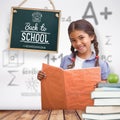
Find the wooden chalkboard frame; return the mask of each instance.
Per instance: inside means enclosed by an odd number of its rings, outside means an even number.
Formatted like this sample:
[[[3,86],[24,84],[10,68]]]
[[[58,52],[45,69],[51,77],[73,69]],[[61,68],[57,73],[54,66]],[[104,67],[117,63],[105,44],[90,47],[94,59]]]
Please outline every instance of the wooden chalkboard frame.
[[[11,9],[10,32],[10,36],[9,49],[18,50],[30,50],[48,52],[58,52],[59,33],[60,23],[60,19],[61,11],[59,10],[42,9],[32,8],[14,7],[13,7]]]

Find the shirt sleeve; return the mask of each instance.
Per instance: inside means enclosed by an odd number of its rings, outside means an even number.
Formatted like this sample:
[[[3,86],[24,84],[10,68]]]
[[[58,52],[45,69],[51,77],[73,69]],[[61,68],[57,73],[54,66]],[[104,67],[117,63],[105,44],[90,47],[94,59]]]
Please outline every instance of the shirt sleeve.
[[[61,59],[60,67],[63,68],[64,62],[64,58]]]
[[[103,61],[101,65],[101,78],[102,80],[106,80],[108,76],[110,73],[110,68],[107,62]]]

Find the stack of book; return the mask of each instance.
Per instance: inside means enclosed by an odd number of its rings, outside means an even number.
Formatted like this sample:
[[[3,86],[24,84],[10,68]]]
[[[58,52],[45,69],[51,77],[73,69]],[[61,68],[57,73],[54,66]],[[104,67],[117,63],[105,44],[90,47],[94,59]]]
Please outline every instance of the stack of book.
[[[92,106],[87,106],[85,111],[86,112],[82,113],[82,116],[83,120],[120,120],[120,83],[99,83],[97,89],[96,87],[94,91],[92,91],[91,95],[91,99],[95,100],[94,101],[94,105]]]

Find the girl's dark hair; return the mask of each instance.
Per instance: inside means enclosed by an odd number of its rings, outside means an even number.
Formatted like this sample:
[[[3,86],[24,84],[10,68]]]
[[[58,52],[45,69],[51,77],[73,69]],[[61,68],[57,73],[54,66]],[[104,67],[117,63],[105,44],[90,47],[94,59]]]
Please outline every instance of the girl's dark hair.
[[[98,56],[99,52],[97,38],[93,27],[90,22],[86,21],[88,20],[81,19],[81,20],[74,21],[71,23],[70,24],[68,28],[68,34],[69,36],[71,32],[75,30],[81,30],[88,34],[90,36],[94,36],[94,40],[92,42],[95,50],[96,58],[95,62],[95,66],[99,66],[99,57]],[[71,46],[71,51],[73,55],[73,57],[72,64],[67,66],[69,67],[67,68],[73,68],[75,64],[75,60],[77,53],[77,51],[75,51],[73,46]]]

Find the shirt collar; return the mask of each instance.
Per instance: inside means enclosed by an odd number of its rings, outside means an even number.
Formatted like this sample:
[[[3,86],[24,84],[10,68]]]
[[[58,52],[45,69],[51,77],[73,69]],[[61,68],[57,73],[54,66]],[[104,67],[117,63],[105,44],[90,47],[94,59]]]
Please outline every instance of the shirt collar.
[[[92,54],[91,57],[90,57],[87,59],[85,60],[91,60],[95,59],[95,55],[96,56],[94,52],[92,50]],[[73,56],[72,52],[69,57],[70,60],[72,60]]]

